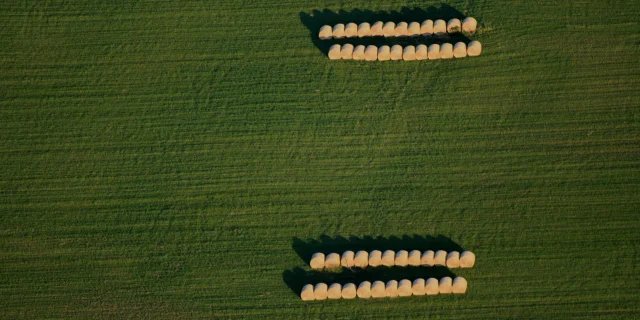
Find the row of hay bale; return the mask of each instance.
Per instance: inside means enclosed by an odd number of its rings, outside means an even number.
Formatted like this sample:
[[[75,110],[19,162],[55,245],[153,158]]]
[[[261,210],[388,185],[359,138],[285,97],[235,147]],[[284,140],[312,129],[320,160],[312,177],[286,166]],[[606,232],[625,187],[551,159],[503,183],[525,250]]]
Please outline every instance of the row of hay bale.
[[[456,33],[461,32],[472,33],[476,31],[477,25],[477,20],[471,17],[467,17],[462,21],[456,18],[447,21],[440,19],[434,21],[429,19],[426,20],[421,23],[415,22],[398,22],[400,23],[378,21],[372,24],[365,22],[359,24],[353,23],[341,24],[337,24],[333,26],[325,25],[320,28],[319,37],[322,40],[358,37],[380,36],[389,37],[402,37],[426,35],[443,35],[447,33]]]
[[[475,255],[469,251],[460,252],[456,251],[447,252],[443,250],[434,251],[430,250],[422,252],[418,250],[406,251],[408,250],[400,250],[396,252],[392,250],[387,250],[383,252],[379,250],[375,250],[368,252],[363,250],[355,252],[347,249],[342,255],[335,253],[330,253],[326,255],[320,252],[313,254],[310,263],[311,269],[331,269],[343,267],[350,268],[356,267],[360,268],[384,266],[390,267],[395,266],[405,267],[406,266],[445,266],[449,268],[472,268],[475,264]]]
[[[357,286],[353,283],[349,283],[342,285],[338,283],[334,283],[330,285],[323,283],[305,285],[302,290],[300,295],[303,301],[307,301],[331,299],[353,299],[356,297],[364,299],[373,298],[383,298],[387,297],[391,298],[400,297],[445,294],[464,294],[467,290],[468,284],[465,278],[459,277],[453,279],[450,277],[444,277],[439,281],[433,277],[426,280],[421,278],[412,281],[405,279],[399,281],[391,280],[387,282],[379,281],[370,282],[366,280]]]
[[[331,46],[327,56],[332,60],[337,60],[341,59],[346,60],[385,61],[406,60],[404,61],[445,59],[458,58],[463,58],[467,56],[479,56],[482,50],[482,46],[480,42],[476,41],[471,41],[468,46],[463,42],[459,42],[454,45],[450,43],[424,45],[415,46],[411,45],[403,47],[398,45],[389,46],[385,45],[378,47],[371,45],[367,46],[359,45],[355,47],[351,44],[345,44],[343,45],[335,44]]]

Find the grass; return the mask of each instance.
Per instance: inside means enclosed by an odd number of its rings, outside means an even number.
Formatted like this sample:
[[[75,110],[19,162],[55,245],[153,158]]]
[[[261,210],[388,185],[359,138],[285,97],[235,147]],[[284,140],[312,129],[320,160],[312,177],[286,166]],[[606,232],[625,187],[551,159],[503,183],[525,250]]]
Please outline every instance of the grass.
[[[0,8],[0,275],[0,318],[265,318],[289,319],[378,317],[389,318],[492,319],[497,318],[636,318],[640,312],[639,282],[640,168],[640,69],[638,7],[634,1],[530,2],[449,1],[453,8],[477,18],[483,27],[476,39],[483,43],[483,55],[462,60],[376,63],[329,61],[314,44],[300,14],[324,9],[390,11],[406,7],[428,8],[439,3],[418,1],[218,1],[159,2],[13,1]],[[296,239],[406,235],[443,236],[478,255],[474,269],[455,272],[469,279],[469,293],[458,296],[303,303],[287,286],[285,275],[310,269],[293,248]]]

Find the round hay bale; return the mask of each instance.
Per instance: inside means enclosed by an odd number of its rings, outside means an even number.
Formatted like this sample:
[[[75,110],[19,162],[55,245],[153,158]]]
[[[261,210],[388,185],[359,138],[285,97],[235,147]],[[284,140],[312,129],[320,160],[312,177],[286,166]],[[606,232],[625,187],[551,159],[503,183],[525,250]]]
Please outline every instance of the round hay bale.
[[[411,61],[416,60],[416,50],[414,46],[412,45],[408,45],[410,46],[406,46],[403,50],[403,60],[407,61]],[[404,250],[401,251],[407,252],[407,260],[408,258],[408,252]]]
[[[408,36],[417,36],[421,34],[421,27],[419,23],[417,22],[410,22],[408,28]]]
[[[482,50],[482,46],[480,42],[473,40],[475,41],[472,41],[468,44],[467,51],[468,56],[472,56],[472,57],[480,55]]]
[[[382,263],[382,252],[379,250],[374,250],[369,253],[369,263],[368,261],[369,266],[373,267],[377,267],[381,265]]]
[[[344,38],[345,36],[345,28],[344,24],[337,24],[335,25],[334,26],[332,32],[333,37],[337,39]]]
[[[341,267],[340,266],[340,255],[336,253],[331,253],[327,255],[325,261],[325,268],[329,269],[333,269]]]
[[[452,293],[452,279],[449,277],[443,277],[445,278],[441,278],[439,284],[438,288],[439,294],[448,294]]]
[[[463,42],[457,42],[454,46],[453,51],[454,57],[457,58],[462,58],[466,57],[467,53],[467,51],[466,44]]]
[[[453,45],[450,43],[443,43],[441,46],[440,51],[440,55],[441,59],[449,59],[453,58]]]
[[[369,254],[367,251],[359,250],[361,251],[356,252],[354,259],[354,266],[360,268],[365,268],[368,266]]]
[[[425,294],[428,295],[437,295],[439,292],[439,283],[437,279],[433,278],[429,278],[426,280],[425,289]]]
[[[357,295],[358,297],[363,299],[367,299],[371,297],[371,284],[369,281],[365,281],[359,284],[357,291]]]
[[[395,252],[392,250],[387,250],[383,252],[382,257],[382,265],[389,267],[394,266],[395,264]],[[393,49],[392,47],[392,51],[393,53]],[[393,60],[393,55],[392,58]]]
[[[327,294],[328,299],[340,299],[342,296],[342,288],[341,284],[337,283],[334,283],[329,286]]]
[[[324,267],[325,259],[325,255],[322,253],[318,252],[313,254],[310,261],[310,267],[313,269],[323,269]],[[330,50],[329,56],[331,59],[331,52]]]
[[[356,46],[353,52],[353,54],[352,56],[353,60],[364,60],[365,58],[365,46],[363,45],[360,45]]]
[[[344,44],[341,48],[341,59],[347,60],[351,60],[352,58],[354,47],[352,44]]]
[[[391,46],[390,59],[395,61],[400,60],[402,60],[403,50],[402,46],[398,45]]]
[[[398,294],[400,297],[404,297],[411,296],[412,294],[412,283],[411,281],[406,279],[402,279],[398,284]]]
[[[393,37],[395,34],[395,30],[396,26],[394,22],[388,22],[386,23],[385,23],[382,30],[383,32],[383,36],[386,37]]]
[[[357,33],[358,37],[366,37],[371,35],[371,27],[369,23],[365,22],[362,23],[358,25]]]
[[[391,280],[386,283],[385,288],[386,296],[389,297],[394,298],[398,296],[398,282],[395,280]]]
[[[433,30],[434,24],[433,20],[428,19],[424,21],[423,21],[421,25],[420,32],[423,35],[431,35],[433,34]]]
[[[314,294],[315,300],[324,300],[327,298],[328,292],[328,288],[327,284],[323,283],[319,283],[314,286]]]
[[[302,300],[305,301],[311,301],[315,300],[314,290],[314,286],[311,284],[307,284],[302,288],[301,295],[300,295]]]
[[[319,33],[319,39],[323,40],[327,40],[332,38],[333,34],[333,30],[331,26],[327,25],[325,25],[321,27]]]
[[[355,284],[351,283],[348,283],[342,286],[342,291],[341,295],[343,299],[353,299],[355,298],[357,294],[357,290]]]
[[[447,254],[446,261],[446,266],[449,268],[459,268],[460,264],[460,253],[456,251],[452,251]]]
[[[426,45],[422,44],[421,44],[416,47],[416,60],[424,60],[428,59],[428,50]]]
[[[341,257],[341,266],[347,268],[352,268],[354,265],[355,252],[348,250],[344,252]]]
[[[453,34],[454,33],[459,33],[461,30],[461,22],[459,19],[455,18],[451,19],[447,22],[447,33]]]
[[[380,281],[375,281],[372,283],[371,290],[371,296],[374,298],[382,298],[386,297],[385,284],[384,282]]]
[[[412,295],[419,296],[425,295],[425,280],[421,278],[418,278],[413,281],[411,289],[412,293]]]
[[[441,36],[445,35],[447,30],[447,26],[445,21],[441,19],[439,19],[434,21],[433,32],[436,35]],[[334,36],[335,38],[335,34],[334,32]]]
[[[328,53],[328,56],[330,60],[337,60],[341,58],[341,45],[337,44],[335,44],[331,46]]]
[[[474,256],[476,255],[469,251],[463,251],[460,256],[460,268],[472,268],[475,264],[476,257]]]
[[[468,285],[467,280],[462,277],[457,277],[453,279],[452,289],[452,293],[457,294],[462,294],[466,293]]]
[[[365,52],[365,60],[368,61],[376,61],[377,59],[377,55],[378,49],[377,47],[373,45],[370,45],[366,47]]]
[[[358,36],[358,25],[354,23],[348,23],[345,27],[345,37],[349,38]]]
[[[405,22],[400,22],[396,25],[394,33],[395,37],[401,37],[408,36],[408,24]]]
[[[421,264],[424,266],[433,266],[434,255],[434,251],[432,250],[428,250],[424,252],[423,253],[421,257]]]
[[[376,21],[371,27],[370,35],[373,36],[383,36],[383,29],[384,23],[381,21]]]
[[[434,259],[434,266],[446,266],[446,260],[447,252],[443,250],[439,250],[435,252]]]
[[[380,47],[378,51],[378,60],[381,61],[386,61],[390,60],[390,48],[388,45],[384,45]]]
[[[429,60],[433,60],[440,59],[440,45],[438,44],[431,44],[428,48],[428,58]]]
[[[462,22],[462,32],[469,33],[473,33],[476,31],[477,27],[477,21],[475,18],[471,17],[466,17]]]
[[[420,266],[421,252],[418,250],[413,250],[409,252],[408,257],[408,264],[411,266]],[[416,60],[417,58],[417,51],[416,53]]]
[[[396,266],[405,267],[408,265],[408,252],[405,250],[399,250],[395,255],[394,263]],[[413,54],[415,55],[415,49]]]

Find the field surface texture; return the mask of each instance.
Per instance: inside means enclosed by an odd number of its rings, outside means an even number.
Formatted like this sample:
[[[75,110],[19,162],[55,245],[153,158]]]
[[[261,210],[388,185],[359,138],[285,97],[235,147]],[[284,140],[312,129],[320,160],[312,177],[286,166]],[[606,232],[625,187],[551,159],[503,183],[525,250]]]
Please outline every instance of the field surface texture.
[[[0,11],[0,318],[103,319],[190,319],[203,318],[302,319],[397,318],[404,319],[639,319],[640,307],[640,8],[637,1],[290,1],[4,1]],[[384,62],[329,61],[324,52],[329,44],[315,39],[319,25],[384,18],[399,21],[426,14],[476,16],[481,29],[473,38],[485,45],[480,57],[444,61]],[[436,270],[432,268],[384,269],[369,273],[314,274],[307,265],[311,252],[361,248],[457,248],[474,251],[478,258],[475,269]],[[443,275],[452,272],[470,281],[466,295],[318,302],[302,302],[296,292],[305,282]]]

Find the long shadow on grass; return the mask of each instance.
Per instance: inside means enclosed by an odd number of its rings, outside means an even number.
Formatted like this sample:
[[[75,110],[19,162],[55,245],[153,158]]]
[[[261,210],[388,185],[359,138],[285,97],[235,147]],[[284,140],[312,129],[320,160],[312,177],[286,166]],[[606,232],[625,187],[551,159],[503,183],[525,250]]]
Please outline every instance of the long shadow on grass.
[[[381,37],[346,38],[340,39],[322,40],[317,37],[321,26],[326,25],[332,26],[339,23],[347,23],[352,22],[358,24],[364,22],[368,22],[372,24],[377,21],[408,22],[421,22],[427,19],[435,20],[440,19],[448,20],[454,18],[462,19],[465,16],[460,11],[446,4],[438,6],[433,6],[426,9],[403,7],[398,11],[382,11],[360,10],[356,9],[351,11],[314,10],[311,12],[299,12],[300,20],[309,30],[312,42],[323,54],[327,54],[331,45],[349,43],[355,45],[374,45],[378,46],[385,45],[415,45],[422,44],[429,45],[435,43],[439,44],[447,42],[451,43],[460,42],[469,43],[470,39],[461,33],[441,36],[394,37],[387,38]]]

